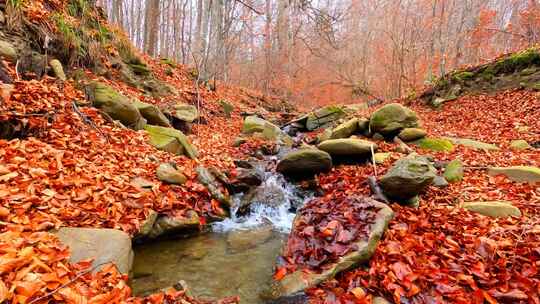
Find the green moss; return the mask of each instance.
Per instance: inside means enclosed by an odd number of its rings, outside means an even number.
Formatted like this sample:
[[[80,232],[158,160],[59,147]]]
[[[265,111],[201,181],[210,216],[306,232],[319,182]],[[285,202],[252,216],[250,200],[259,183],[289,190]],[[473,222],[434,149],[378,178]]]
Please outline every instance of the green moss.
[[[475,73],[470,72],[466,71],[462,71],[464,72],[459,72],[454,74],[453,77],[453,79],[459,82],[465,82],[465,81],[473,79],[475,77]]]
[[[444,174],[444,178],[449,182],[457,182],[462,180],[463,179],[464,169],[462,164],[461,161],[457,160],[453,160],[446,166]]]
[[[149,75],[151,71],[150,70],[145,64],[129,64],[130,68],[132,69],[135,74],[145,76]]]
[[[454,147],[454,146],[451,141],[447,140],[448,139],[436,138],[424,138],[414,142],[414,144],[418,145],[420,148],[425,149],[436,151],[453,151]]]
[[[530,49],[512,55],[506,58],[501,59],[493,64],[493,70],[494,74],[506,73],[510,73],[521,70],[525,69],[534,65],[540,65],[540,53],[535,49]]]
[[[173,68],[176,68],[177,66],[176,64],[172,59],[168,58],[161,58],[161,60],[160,60],[162,64],[164,64],[168,65]]]

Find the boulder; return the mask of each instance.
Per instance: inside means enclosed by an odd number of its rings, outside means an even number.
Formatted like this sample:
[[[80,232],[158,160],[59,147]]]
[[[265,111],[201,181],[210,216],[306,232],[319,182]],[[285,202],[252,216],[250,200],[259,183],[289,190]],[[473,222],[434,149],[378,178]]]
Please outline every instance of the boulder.
[[[292,273],[285,275],[280,281],[273,281],[268,292],[263,295],[267,298],[276,299],[285,298],[303,291],[308,288],[313,287],[324,281],[332,278],[339,273],[365,262],[369,261],[376,249],[379,241],[386,230],[388,225],[394,214],[391,208],[385,204],[369,199],[368,199],[378,210],[375,216],[375,220],[370,226],[367,239],[362,239],[355,242],[356,248],[357,249],[341,257],[338,261],[326,267],[319,273],[298,269]]]
[[[263,139],[273,141],[278,141],[283,144],[288,146],[292,146],[293,142],[291,138],[286,134],[277,126],[263,119],[256,116],[249,116],[244,119],[242,133],[249,135],[254,135],[258,136]]]
[[[540,168],[531,166],[514,166],[510,167],[492,167],[488,169],[488,174],[492,176],[501,175],[505,176],[511,180],[517,182],[525,182],[533,184],[540,183]]]
[[[330,139],[333,132],[332,129],[328,128],[329,129],[324,129],[324,131],[318,134],[316,138],[316,143],[320,143],[326,140]]]
[[[0,56],[4,58],[9,61],[14,62],[16,61],[18,56],[17,51],[14,46],[10,43],[6,41],[0,40]]]
[[[369,130],[369,119],[365,118],[359,118],[358,121],[357,132],[365,132]]]
[[[171,127],[169,120],[161,111],[157,106],[151,104],[138,101],[134,101],[133,103],[137,109],[138,109],[142,116],[146,119],[148,124],[166,127]]]
[[[444,188],[448,186],[449,184],[447,180],[442,176],[436,176],[432,183],[433,185],[434,186],[438,188]]]
[[[352,118],[333,129],[329,139],[336,139],[347,138],[354,134],[357,131],[358,127],[358,118]]]
[[[398,103],[391,103],[380,108],[371,115],[370,124],[370,131],[380,133],[386,136],[398,134],[402,129],[409,128],[414,128],[418,126],[418,119],[415,113],[411,110]]]
[[[414,142],[413,143],[417,145],[421,148],[423,149],[437,151],[445,151],[450,152],[454,150],[454,146],[452,142],[446,139],[442,138],[423,138]]]
[[[310,113],[305,116],[305,125],[306,129],[310,131],[315,130],[319,128],[327,126],[346,115],[345,111],[342,107],[333,105],[331,106],[327,106]]]
[[[287,176],[308,176],[331,170],[332,164],[332,160],[330,155],[326,152],[316,149],[301,149],[287,153],[279,162],[277,166],[277,171]]]
[[[425,130],[418,128],[405,128],[399,133],[398,137],[404,141],[404,142],[408,142],[417,140],[423,138],[428,134]]]
[[[118,120],[125,125],[136,130],[140,130],[145,126],[146,122],[137,109],[128,98],[121,94],[111,87],[103,83],[98,82],[94,82],[87,87],[88,98],[92,101],[93,105],[102,110],[112,118]]]
[[[136,236],[136,238],[146,237],[150,234],[157,219],[159,214],[155,211],[151,209],[150,209],[148,214],[146,218],[141,224],[139,230],[139,231]]]
[[[489,202],[465,202],[462,207],[472,212],[480,213],[480,214],[496,218],[512,216],[517,217],[521,216],[520,210],[509,202],[503,201],[493,201]]]
[[[328,153],[332,156],[356,156],[363,157],[371,155],[371,151],[377,151],[377,145],[369,141],[359,139],[351,138],[347,138],[345,139],[333,139],[325,141],[318,145],[319,149]]]
[[[386,195],[389,197],[403,202],[411,199],[418,195],[432,183],[436,176],[436,170],[430,162],[424,157],[416,156],[412,155],[398,160],[380,180],[380,185]]]
[[[175,164],[169,163],[161,163],[156,170],[156,174],[159,180],[160,180],[167,183],[179,185],[183,185],[187,181],[187,177],[181,172],[176,168]]]
[[[70,248],[70,262],[76,263],[83,260],[93,259],[92,265],[96,266],[103,263],[114,263],[120,272],[124,274],[128,274],[131,268],[133,260],[133,254],[130,235],[122,231],[113,229],[79,228],[61,228],[54,233],[59,239],[59,240]],[[96,269],[97,270],[101,269],[101,266]]]
[[[145,130],[150,134],[150,143],[159,149],[165,151],[179,155],[184,154],[193,159],[197,158],[198,154],[197,150],[191,144],[186,136],[180,131],[175,129],[158,126],[146,125]]]
[[[230,118],[234,110],[234,106],[226,101],[224,100],[220,100],[219,102],[221,106],[222,110],[225,115],[225,117]]]
[[[198,229],[200,224],[200,219],[197,213],[193,210],[189,210],[183,217],[163,216],[158,216],[154,223],[150,232],[146,236],[147,238],[154,239],[161,236],[187,232]]]
[[[446,139],[454,143],[454,144],[461,145],[478,150],[483,150],[487,151],[500,150],[500,148],[493,144],[486,143],[479,141],[471,139],[460,138],[456,138],[448,137]]]
[[[221,203],[228,211],[232,206],[232,199],[228,194],[223,192],[220,188],[220,183],[212,173],[206,168],[202,166],[197,166],[196,170],[199,182],[205,186],[208,190],[214,199]]]
[[[63,81],[65,81],[67,80],[62,64],[59,60],[55,59],[54,59],[50,61],[49,64],[51,67],[55,76],[59,79]]]
[[[231,192],[236,193],[248,191],[250,188],[258,186],[263,182],[264,176],[263,172],[255,168],[249,169],[238,168],[237,171],[238,173],[235,179],[231,181],[228,187]]]
[[[382,153],[376,153],[375,152],[373,161],[374,160],[376,164],[382,164],[388,159],[391,157],[392,153],[388,152],[389,153],[380,152]]]
[[[444,178],[450,183],[462,181],[464,172],[463,164],[458,160],[454,160],[447,164],[445,168],[444,174]]]
[[[199,116],[198,110],[196,106],[191,105],[187,104],[178,104],[173,106],[172,110],[170,111],[171,115],[178,119],[186,122],[191,123],[196,120]]]
[[[532,147],[527,141],[523,140],[513,140],[510,144],[510,148],[516,150],[523,150],[532,149]]]

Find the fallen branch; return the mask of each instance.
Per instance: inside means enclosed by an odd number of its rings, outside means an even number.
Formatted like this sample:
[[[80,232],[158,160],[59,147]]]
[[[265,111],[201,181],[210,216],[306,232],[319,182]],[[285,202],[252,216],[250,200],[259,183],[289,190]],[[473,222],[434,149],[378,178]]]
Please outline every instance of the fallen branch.
[[[72,103],[72,105],[73,111],[80,116],[84,123],[90,126],[98,132],[102,136],[106,139],[107,143],[109,143],[109,140],[106,134],[87,116],[81,112],[78,106],[74,100]]]
[[[69,281],[65,283],[48,293],[29,302],[28,304],[32,304],[38,302],[47,298],[55,294],[60,290],[70,285],[75,282],[83,276],[89,273],[106,264],[109,264],[113,261],[109,261],[107,262],[100,263],[94,266],[89,269],[79,273],[74,278]]]
[[[377,168],[376,163],[374,150],[373,145],[370,146],[372,157],[372,163],[374,170],[375,177],[376,179],[378,175],[377,172]]]
[[[389,204],[390,202],[380,187],[377,182],[376,177],[372,176],[368,176],[367,180],[371,191],[376,200],[382,201],[383,202]]]
[[[398,137],[396,136],[393,141],[394,141],[394,143],[398,144],[400,148],[408,153],[412,153],[415,151],[411,148],[404,142]]]

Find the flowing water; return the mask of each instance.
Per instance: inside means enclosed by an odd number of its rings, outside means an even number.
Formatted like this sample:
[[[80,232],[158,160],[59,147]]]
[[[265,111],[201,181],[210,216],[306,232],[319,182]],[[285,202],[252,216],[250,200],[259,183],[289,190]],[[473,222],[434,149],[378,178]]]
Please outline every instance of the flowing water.
[[[228,296],[240,295],[241,303],[255,304],[264,302],[258,296],[267,287],[273,272],[273,268],[294,219],[294,210],[310,197],[285,180],[281,175],[267,172],[264,181],[251,198],[252,202],[248,214],[238,217],[233,213],[232,218],[213,224],[211,232],[184,239],[159,241],[135,247],[135,258],[131,285],[135,294],[145,295],[176,284],[183,279],[194,296],[201,298],[222,298]],[[234,198],[237,207],[244,198],[240,195]]]

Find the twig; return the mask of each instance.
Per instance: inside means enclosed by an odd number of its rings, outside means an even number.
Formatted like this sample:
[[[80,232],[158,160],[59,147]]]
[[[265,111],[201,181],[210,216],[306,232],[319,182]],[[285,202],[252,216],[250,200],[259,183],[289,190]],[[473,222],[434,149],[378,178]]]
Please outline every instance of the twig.
[[[88,124],[89,125],[99,133],[106,139],[107,143],[109,143],[109,140],[107,136],[91,119],[81,112],[78,106],[74,100],[72,103],[72,105],[73,111],[80,116],[84,123]]]
[[[372,157],[372,162],[374,170],[375,178],[379,177],[378,176],[377,172],[377,168],[375,159],[375,155],[373,145],[370,146]]]
[[[246,3],[241,0],[234,0],[237,2],[241,4],[254,12],[259,15],[263,15],[263,13],[259,11],[250,5]]]
[[[17,60],[16,62],[15,69],[16,76],[18,81],[20,80],[20,75],[19,77],[18,69],[20,61],[21,60]]]
[[[404,149],[407,153],[411,153],[415,151],[406,144],[398,137],[397,136],[394,138],[394,142],[398,144],[400,147],[400,148]]]
[[[29,302],[28,304],[32,304],[38,302],[51,296],[58,292],[60,290],[66,287],[75,282],[80,278],[85,275],[106,264],[112,263],[112,261],[110,261],[106,262],[100,263],[96,265],[89,269],[79,273],[74,278],[60,286],[48,293],[44,295]]]
[[[197,71],[197,77],[195,81],[195,87],[197,95],[197,110],[199,114],[198,121],[199,125],[200,123],[200,119],[202,114],[200,108],[201,101],[200,98],[200,87],[199,89],[200,75],[201,73],[199,63],[196,59],[196,58],[193,52],[192,51],[192,55]],[[198,129],[197,127],[197,131],[198,133]]]

